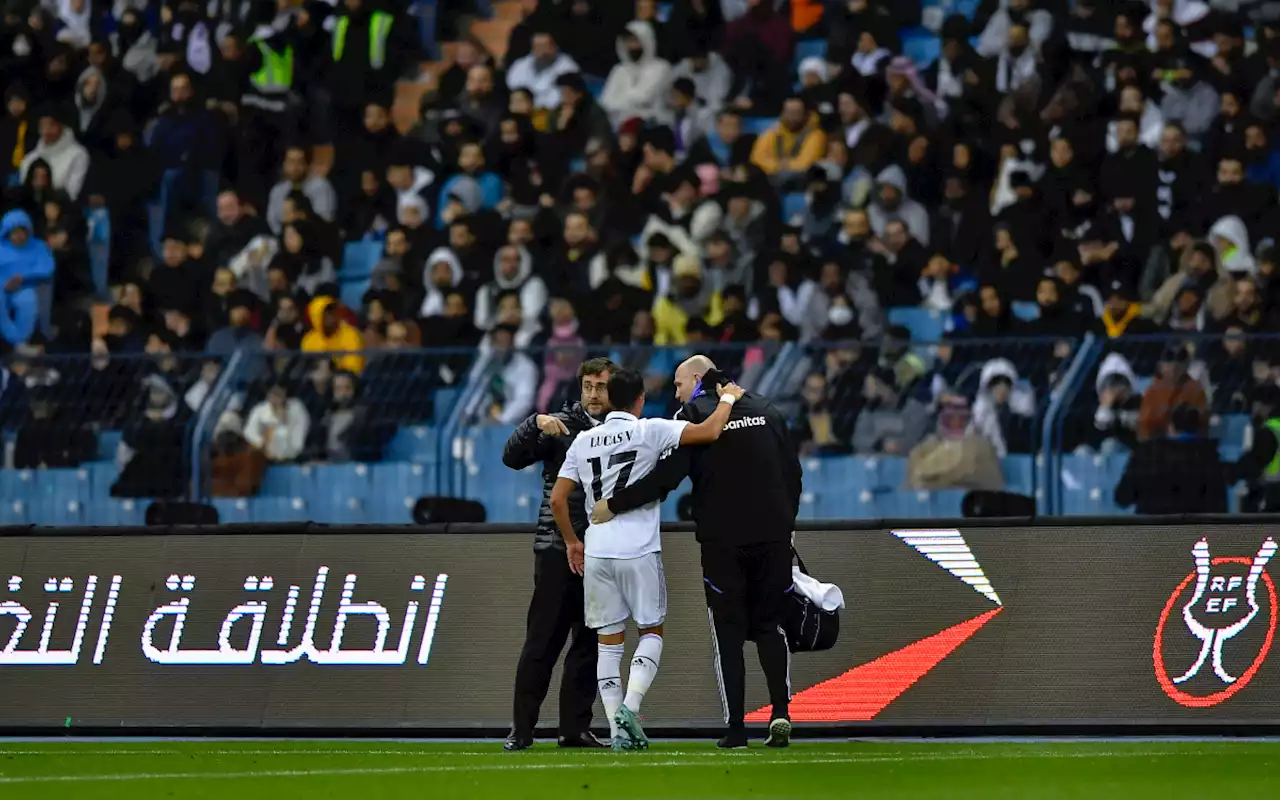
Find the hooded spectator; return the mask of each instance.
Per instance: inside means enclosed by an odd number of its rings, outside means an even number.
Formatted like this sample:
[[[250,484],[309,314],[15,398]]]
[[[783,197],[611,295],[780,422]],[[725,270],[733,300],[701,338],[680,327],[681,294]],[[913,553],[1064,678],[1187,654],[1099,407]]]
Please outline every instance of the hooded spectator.
[[[529,357],[516,351],[514,340],[517,331],[513,326],[502,324],[492,330],[489,338],[491,358],[483,363],[484,372],[472,378],[488,389],[478,394],[476,402],[469,410],[469,417],[475,420],[509,426],[528,416],[534,410],[538,380],[537,367]]]
[[[673,83],[683,78],[690,79],[694,88],[694,95],[699,106],[710,114],[718,114],[728,100],[734,77],[732,72],[720,54],[706,48],[705,45],[695,44],[685,58],[674,65],[670,76]]]
[[[65,191],[73,200],[78,198],[88,173],[90,165],[90,154],[77,140],[72,130],[67,127],[57,111],[49,109],[39,115],[39,142],[21,161],[20,178],[25,180],[32,165],[37,161],[45,162],[51,170],[53,188]]]
[[[617,39],[617,51],[619,62],[610,72],[599,100],[615,125],[634,117],[653,121],[660,115],[664,96],[671,82],[669,63],[658,56],[654,30],[644,22],[632,21]]]
[[[488,331],[497,323],[497,308],[499,297],[505,292],[513,292],[518,295],[525,324],[536,327],[538,320],[547,306],[548,298],[547,288],[541,278],[534,274],[533,259],[526,248],[509,245],[499,249],[494,258],[493,280],[482,287],[477,294],[475,302],[475,325],[479,330]]]
[[[1114,352],[1107,355],[1099,368],[1095,381],[1097,405],[1092,418],[1079,433],[1079,444],[1100,452],[1108,452],[1118,446],[1131,450],[1137,446],[1138,440],[1137,432],[1142,397],[1138,390],[1138,379],[1128,360],[1120,354]]]
[[[31,219],[24,211],[16,210],[6,213],[0,220],[0,336],[11,345],[25,344],[35,332],[39,314],[38,286],[51,282],[54,276],[55,264],[53,255],[46,243],[35,238]]]
[[[1020,384],[1018,373],[1012,362],[1004,358],[997,358],[986,362],[981,370],[978,396],[974,406],[973,423],[975,430],[993,445],[998,455],[1003,457],[1011,453],[1026,453],[1032,451],[1037,411],[1034,393],[1029,387]]]
[[[920,204],[908,195],[905,175],[901,167],[894,165],[885,168],[876,177],[876,194],[867,211],[871,229],[877,237],[884,237],[888,222],[895,219],[905,223],[912,238],[927,248],[930,242],[930,225],[928,213]]]
[[[117,480],[110,488],[111,497],[134,498],[177,498],[188,492],[188,461],[185,452],[188,412],[171,385],[161,377],[152,375],[142,381],[142,407],[132,413],[125,425],[117,457],[122,466]]]
[[[357,374],[362,370],[364,362],[360,351],[364,348],[363,338],[354,326],[342,319],[340,303],[332,297],[321,295],[310,302],[306,311],[312,328],[302,339],[301,348],[304,353],[335,353],[334,360],[337,367]]]

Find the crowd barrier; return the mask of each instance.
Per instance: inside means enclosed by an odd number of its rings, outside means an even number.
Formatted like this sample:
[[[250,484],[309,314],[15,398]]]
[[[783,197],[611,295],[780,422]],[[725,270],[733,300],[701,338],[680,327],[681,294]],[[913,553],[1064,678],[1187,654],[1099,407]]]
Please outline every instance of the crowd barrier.
[[[531,536],[525,526],[451,525],[423,528],[351,528],[301,525],[247,528],[0,529],[0,644],[0,729],[12,733],[137,732],[444,735],[500,733],[509,725],[512,685],[532,582]],[[1273,575],[1277,518],[1124,519],[810,523],[800,528],[795,541],[817,578],[841,585],[847,602],[838,646],[824,653],[796,654],[792,659],[793,717],[803,727],[870,733],[1115,728],[1251,731],[1280,723],[1280,661],[1270,657],[1279,609]],[[696,543],[687,526],[673,525],[663,540],[670,609],[661,671],[643,710],[651,729],[676,733],[716,728],[722,722]],[[747,645],[749,719],[766,722],[764,683]],[[544,707],[543,725],[555,725],[557,677]]]

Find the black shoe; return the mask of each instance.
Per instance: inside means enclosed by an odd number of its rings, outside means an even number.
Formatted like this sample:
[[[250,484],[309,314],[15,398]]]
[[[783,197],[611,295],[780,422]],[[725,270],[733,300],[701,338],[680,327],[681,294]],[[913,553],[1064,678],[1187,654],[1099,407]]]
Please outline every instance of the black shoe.
[[[534,744],[534,738],[530,735],[522,735],[513,730],[506,739],[503,746],[504,751],[511,752],[521,751],[531,748]]]
[[[560,736],[558,742],[558,747],[563,748],[607,748],[610,746],[599,740],[590,731],[570,736]]]
[[[745,729],[730,729],[726,735],[717,742],[717,747],[721,749],[744,749],[748,747],[748,739]]]
[[[765,742],[765,747],[776,748],[785,748],[789,746],[792,732],[792,724],[787,718],[779,718],[772,721],[769,727],[769,735]]]

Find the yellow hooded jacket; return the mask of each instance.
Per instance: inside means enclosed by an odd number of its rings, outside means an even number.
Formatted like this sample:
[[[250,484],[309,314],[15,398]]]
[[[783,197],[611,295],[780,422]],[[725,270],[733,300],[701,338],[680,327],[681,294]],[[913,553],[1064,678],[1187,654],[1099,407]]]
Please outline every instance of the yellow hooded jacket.
[[[303,352],[313,353],[338,352],[345,354],[334,358],[334,364],[337,369],[349,371],[358,374],[363,370],[364,360],[359,352],[364,348],[363,336],[357,330],[345,321],[340,321],[337,330],[333,336],[326,336],[321,327],[322,313],[330,306],[338,303],[334,298],[322,296],[314,299],[308,305],[307,312],[312,328],[303,338],[301,346]]]

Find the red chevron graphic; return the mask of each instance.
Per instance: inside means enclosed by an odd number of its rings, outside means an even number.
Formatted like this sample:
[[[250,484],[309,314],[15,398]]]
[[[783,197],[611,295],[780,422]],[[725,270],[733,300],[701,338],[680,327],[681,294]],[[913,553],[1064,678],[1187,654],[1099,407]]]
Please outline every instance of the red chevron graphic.
[[[796,694],[790,704],[791,719],[796,722],[832,722],[869,721],[907,690],[1001,611],[1003,607],[997,608],[878,658]],[[769,722],[771,707],[767,706],[745,716],[747,722]]]

